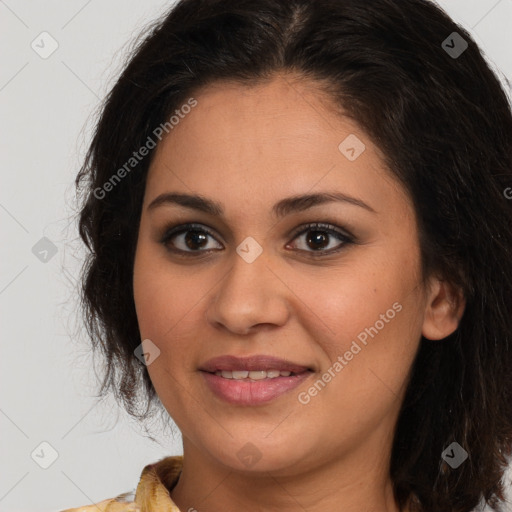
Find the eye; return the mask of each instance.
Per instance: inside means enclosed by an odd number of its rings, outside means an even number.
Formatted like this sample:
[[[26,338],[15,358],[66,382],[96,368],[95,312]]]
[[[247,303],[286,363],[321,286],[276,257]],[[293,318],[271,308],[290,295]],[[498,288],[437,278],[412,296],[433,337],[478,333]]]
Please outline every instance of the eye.
[[[302,227],[300,231],[294,235],[294,239],[303,240],[299,245],[298,250],[308,252],[312,252],[311,256],[322,256],[338,252],[348,244],[354,243],[354,237],[344,232],[329,224],[315,223],[307,224],[306,228]],[[334,243],[333,238],[337,239],[338,243]],[[292,244],[287,244],[288,248]]]
[[[168,228],[160,242],[170,251],[185,256],[193,256],[221,249],[224,247],[217,241],[213,233],[203,225],[197,224],[186,224]],[[354,237],[330,224],[314,223],[301,227],[293,236],[293,240],[306,236],[297,248],[290,243],[285,247],[299,250],[303,252],[309,252],[311,256],[316,257],[328,255],[340,251],[345,245],[354,243]],[[212,246],[209,238],[217,244]],[[333,247],[333,238],[338,241]]]
[[[205,252],[218,249],[222,249],[222,246],[218,247],[214,247],[208,246],[208,238],[215,239],[212,233],[203,226],[194,224],[186,224],[169,229],[164,235],[161,241],[162,244],[167,247],[170,251],[178,253]]]

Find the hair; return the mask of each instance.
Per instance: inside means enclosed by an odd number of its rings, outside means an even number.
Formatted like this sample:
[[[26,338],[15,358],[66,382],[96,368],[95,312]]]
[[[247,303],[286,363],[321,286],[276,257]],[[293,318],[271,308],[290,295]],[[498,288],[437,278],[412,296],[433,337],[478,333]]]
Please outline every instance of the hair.
[[[226,80],[247,87],[267,81],[278,73],[288,73],[316,86],[347,116],[352,117],[381,150],[388,168],[412,199],[418,224],[423,276],[435,275],[462,291],[467,304],[457,331],[441,341],[421,339],[396,427],[389,471],[400,510],[409,502],[415,511],[468,512],[484,500],[496,511],[505,499],[502,479],[512,450],[512,202],[505,192],[512,184],[512,115],[508,97],[471,36],[436,5],[424,0],[182,0],[152,25],[134,49],[126,67],[105,100],[86,159],[75,181],[81,199],[79,233],[89,252],[82,271],[81,303],[91,344],[105,357],[106,367],[100,393],[111,391],[133,416],[142,392],[148,409],[158,399],[146,368],[133,355],[141,342],[133,296],[133,266],[146,178],[153,150],[111,187],[104,186],[155,135],[155,129],[167,122],[169,116],[207,85]],[[458,469],[450,469],[440,455],[452,442],[458,442],[470,456]],[[456,59],[442,45],[456,31],[469,45]]]

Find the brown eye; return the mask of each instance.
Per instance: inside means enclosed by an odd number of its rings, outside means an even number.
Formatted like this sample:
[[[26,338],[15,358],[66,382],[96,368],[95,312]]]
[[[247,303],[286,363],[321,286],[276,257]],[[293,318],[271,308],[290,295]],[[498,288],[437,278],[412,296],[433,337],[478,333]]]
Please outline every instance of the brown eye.
[[[203,227],[195,225],[181,225],[167,231],[160,242],[170,250],[176,252],[187,252],[191,253],[196,252],[205,252],[222,248],[222,246],[208,246],[209,242],[209,239],[216,240],[211,232]]]
[[[306,240],[306,242],[310,248],[315,249],[324,249],[328,244],[329,239],[331,235],[321,231],[309,231]]]
[[[304,252],[314,257],[328,255],[339,251],[349,244],[354,243],[354,237],[329,224],[322,224],[314,223],[301,228],[303,229],[294,235],[293,240],[303,238],[299,244],[287,244],[286,247]],[[188,256],[192,256],[223,249],[223,247],[206,227],[200,225],[188,224],[173,227],[167,230],[160,242],[171,252]]]
[[[203,248],[206,245],[207,239],[209,235],[201,231],[197,230],[190,230],[185,233],[184,242],[187,247],[192,250],[195,250]]]
[[[325,255],[339,251],[346,245],[354,242],[354,238],[330,225],[318,224],[310,224],[294,236],[294,240],[302,238],[302,242],[291,248],[294,248],[302,251],[314,253],[319,253],[318,255]],[[292,245],[288,243],[288,248]]]

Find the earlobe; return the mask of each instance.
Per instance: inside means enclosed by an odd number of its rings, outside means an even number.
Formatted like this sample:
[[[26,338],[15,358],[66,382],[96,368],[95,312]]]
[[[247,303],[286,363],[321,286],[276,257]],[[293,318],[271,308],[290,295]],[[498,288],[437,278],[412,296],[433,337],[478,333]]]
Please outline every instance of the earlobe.
[[[430,287],[428,299],[426,305],[422,334],[426,338],[432,340],[440,340],[452,334],[458,327],[464,311],[466,302],[462,292],[449,282],[437,279]]]

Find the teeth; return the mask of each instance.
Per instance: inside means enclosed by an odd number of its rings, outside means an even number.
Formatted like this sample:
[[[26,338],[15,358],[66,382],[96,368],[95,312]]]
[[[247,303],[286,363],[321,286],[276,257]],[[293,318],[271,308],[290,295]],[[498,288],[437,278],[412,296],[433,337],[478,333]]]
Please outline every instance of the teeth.
[[[232,378],[235,379],[239,380],[242,379],[247,378],[249,374],[249,371],[232,371]]]
[[[220,376],[227,379],[242,380],[246,379],[257,380],[270,379],[280,377],[287,377],[291,375],[290,371],[269,370],[267,371],[263,370],[259,371],[231,371],[224,370],[220,371],[216,371],[214,375]]]
[[[265,371],[250,371],[249,374],[249,378],[253,380],[261,380],[267,378],[267,372]]]

